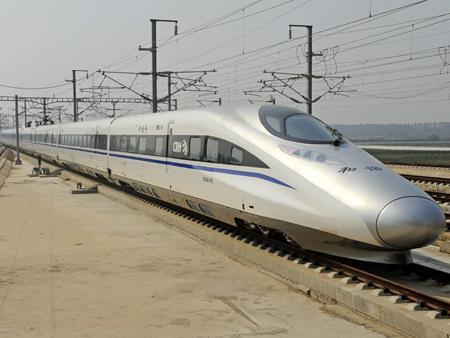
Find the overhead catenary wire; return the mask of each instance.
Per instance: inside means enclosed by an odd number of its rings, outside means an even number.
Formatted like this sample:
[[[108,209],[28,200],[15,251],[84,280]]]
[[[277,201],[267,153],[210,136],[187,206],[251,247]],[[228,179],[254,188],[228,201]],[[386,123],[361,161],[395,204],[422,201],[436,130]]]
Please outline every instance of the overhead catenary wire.
[[[384,17],[423,3],[428,0],[415,1],[416,2],[401,6],[372,15],[370,18],[366,17],[356,19],[331,27],[320,30],[314,33],[313,36],[323,33],[332,31],[340,28],[345,29],[352,28],[366,23],[375,20],[379,19]],[[298,40],[306,37],[306,35],[291,39],[286,39],[279,42],[260,47],[250,50],[246,51],[245,55],[257,54],[265,51],[288,43],[292,43]],[[199,68],[213,66],[218,69],[221,62],[229,61],[244,56],[240,53],[229,56],[193,67],[188,68],[191,69],[195,69]],[[190,58],[197,58],[201,55],[198,54]],[[336,34],[336,32],[325,35],[328,36],[332,34]]]
[[[304,62],[298,62],[295,57],[288,54],[293,51],[304,37],[300,36],[290,41],[282,40],[265,46],[252,49],[242,48],[240,55],[230,55],[231,59],[207,60],[208,64],[219,69],[221,73],[210,77],[223,91],[225,86],[237,87],[228,91],[229,94],[239,94],[243,87],[252,80],[261,76],[262,67],[276,67],[281,71],[298,67]],[[339,56],[348,51],[360,48],[368,48],[384,43],[393,43],[404,41],[408,39],[397,40],[393,38],[411,33],[412,23],[415,29],[426,29],[435,25],[446,22],[450,19],[445,19],[438,22],[426,23],[437,20],[450,13],[435,15],[425,18],[411,19],[384,25],[378,25],[374,27],[363,27],[378,19],[424,2],[419,1],[378,13],[373,13],[371,17],[361,18],[322,30],[318,30],[314,35],[314,41],[323,40],[324,41],[339,34],[352,34],[389,28],[393,28],[386,31],[367,36],[342,42],[336,46],[344,47],[339,52]],[[395,79],[395,74],[406,73],[418,71],[433,71],[443,65],[431,63],[425,67],[420,65],[420,61],[435,57],[436,49],[427,53],[420,55],[417,51],[397,54],[403,56],[390,56],[368,59],[338,61],[338,68],[336,74],[344,74],[348,72],[354,80],[348,85],[353,86],[368,88],[378,82],[370,80],[362,84],[358,82],[362,77],[370,78],[379,76],[388,71],[391,75],[391,81],[407,81],[408,77]],[[233,23],[269,10],[287,5],[295,1],[284,1],[276,4],[252,11],[242,10],[235,12],[243,15],[234,17],[228,16],[217,21],[210,20],[209,24],[199,25],[199,31],[190,30],[190,34],[178,37],[182,39],[200,31]],[[145,58],[148,54],[136,56],[136,51],[134,48],[101,69],[123,70],[133,65],[137,65],[140,59]],[[406,54],[411,57],[413,65],[409,67],[393,68],[396,64],[400,65],[409,61],[399,59]],[[315,59],[316,70],[320,73],[326,64]],[[178,41],[173,40],[161,41],[160,47],[169,45]],[[139,84],[134,84],[133,88],[143,88],[147,81],[139,81]],[[177,69],[186,63],[177,56]],[[199,69],[207,64],[201,64],[188,69]],[[48,86],[40,89],[55,89],[60,87]],[[423,93],[430,89],[430,94],[435,94],[430,88],[423,88]],[[259,5],[263,1],[254,1],[249,4]],[[239,37],[243,38],[249,32],[243,31]],[[415,41],[422,36],[414,35]],[[276,60],[269,59],[276,54]],[[408,24],[409,30],[402,28]],[[432,74],[420,74],[420,76],[427,76]],[[187,98],[195,95],[186,94]],[[91,78],[99,75],[93,73]],[[385,62],[391,59],[396,62]],[[358,91],[364,96],[363,90]],[[67,86],[69,84],[65,83],[61,85]],[[316,90],[321,90],[319,85]],[[86,79],[78,79],[82,82]],[[434,89],[438,89],[439,83]],[[416,92],[420,92],[419,88]]]

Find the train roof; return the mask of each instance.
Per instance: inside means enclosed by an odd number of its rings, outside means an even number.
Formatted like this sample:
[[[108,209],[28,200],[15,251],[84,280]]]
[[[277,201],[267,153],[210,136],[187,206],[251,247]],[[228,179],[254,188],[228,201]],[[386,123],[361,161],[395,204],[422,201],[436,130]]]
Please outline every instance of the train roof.
[[[121,122],[147,120],[151,118],[167,120],[177,119],[191,119],[194,114],[196,118],[209,115],[210,116],[225,117],[231,119],[241,116],[242,117],[246,115],[256,115],[262,105],[252,105],[235,106],[228,106],[210,107],[169,111],[157,113],[149,113],[103,119],[78,122],[74,123],[74,122],[41,126],[36,126],[36,129],[43,130],[51,130],[55,128],[74,129],[96,128],[97,126],[108,125],[114,121]]]
[[[192,121],[192,119],[199,119],[200,124],[203,119],[214,119],[222,123],[226,123],[234,121],[240,121],[255,125],[255,121],[259,121],[259,117],[258,113],[262,107],[267,106],[277,109],[291,109],[293,108],[279,105],[247,104],[248,105],[228,106],[223,106],[196,108],[156,113],[149,113],[126,116],[111,118],[78,122],[40,126],[36,126],[35,129],[41,131],[48,131],[60,128],[64,130],[94,129],[98,127],[102,128],[106,128],[113,123],[115,124],[126,125],[142,122],[149,123],[156,121],[163,123],[173,120],[182,121]],[[23,133],[29,128],[21,128]]]

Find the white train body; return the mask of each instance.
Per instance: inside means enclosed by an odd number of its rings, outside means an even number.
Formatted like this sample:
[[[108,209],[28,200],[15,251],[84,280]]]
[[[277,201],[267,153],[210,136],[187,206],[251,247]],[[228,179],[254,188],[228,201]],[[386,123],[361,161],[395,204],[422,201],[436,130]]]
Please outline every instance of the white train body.
[[[96,121],[21,128],[21,148],[25,151],[76,170],[111,181],[165,201],[231,224],[245,226],[282,233],[305,249],[358,259],[390,263],[408,262],[410,249],[426,245],[435,240],[446,226],[443,212],[428,195],[349,141],[336,141],[336,133],[320,121],[295,109],[278,106],[253,106],[177,111]],[[0,133],[0,142],[15,146],[15,130]]]

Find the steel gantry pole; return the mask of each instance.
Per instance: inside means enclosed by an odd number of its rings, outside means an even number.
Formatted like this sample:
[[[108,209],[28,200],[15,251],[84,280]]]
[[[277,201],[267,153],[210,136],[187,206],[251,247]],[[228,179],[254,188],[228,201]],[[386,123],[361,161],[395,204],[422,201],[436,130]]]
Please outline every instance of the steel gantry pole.
[[[156,26],[157,20],[151,18],[152,32],[152,86],[152,97],[153,105],[152,103],[153,113],[157,112],[158,101],[157,96],[157,76],[158,78],[157,69],[157,50],[156,41],[157,37],[156,30]]]
[[[289,24],[289,39],[292,39],[292,27],[300,27],[307,28],[308,44],[308,51],[306,56],[307,60],[308,68],[306,76],[307,78],[307,112],[312,115],[313,94],[312,93],[312,80],[313,76],[312,71],[312,60],[314,55],[312,49],[312,25],[301,25]],[[316,54],[319,55],[321,54]]]
[[[76,87],[76,70],[72,70],[72,74],[73,92],[73,122],[77,122],[78,112],[77,98]]]
[[[312,45],[312,27],[310,24],[309,26],[305,26],[307,27],[308,35],[308,87],[308,114],[312,115],[312,105],[313,101],[312,86],[312,60],[313,56]]]
[[[158,77],[157,66],[157,32],[156,28],[157,26],[157,22],[168,22],[175,23],[175,32],[174,36],[178,34],[178,20],[154,19],[150,19],[152,28],[152,43],[151,48],[145,48],[139,47],[139,51],[150,51],[152,54],[152,109],[153,113],[157,112],[158,105],[157,82]]]
[[[26,128],[27,124],[27,100],[24,100],[24,125]]]
[[[76,122],[78,121],[78,105],[77,96],[76,81],[77,83],[76,76],[76,72],[84,72],[88,73],[88,71],[89,70],[84,70],[74,69],[76,70],[72,70],[72,80],[66,80],[66,82],[71,82],[73,85],[73,121]],[[88,78],[88,74],[87,74],[86,78]]]
[[[16,159],[15,164],[17,165],[21,165],[22,163],[20,159],[19,142],[19,111],[18,102],[19,100],[18,95],[15,95],[15,117],[16,137]]]
[[[42,98],[43,104],[43,119],[44,125],[47,124],[47,98],[45,97]]]
[[[168,79],[168,100],[167,98],[168,106],[168,111],[170,111],[172,110],[171,97],[171,74],[169,71],[167,75]]]

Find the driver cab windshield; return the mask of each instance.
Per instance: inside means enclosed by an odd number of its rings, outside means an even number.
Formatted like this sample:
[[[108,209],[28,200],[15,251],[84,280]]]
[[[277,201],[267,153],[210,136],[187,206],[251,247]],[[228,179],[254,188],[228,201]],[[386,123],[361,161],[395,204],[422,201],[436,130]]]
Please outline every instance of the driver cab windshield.
[[[272,134],[280,138],[296,142],[307,143],[330,144],[335,142],[338,134],[335,130],[316,118],[299,110],[292,108],[276,106],[263,106],[259,112],[260,119],[265,128]]]

